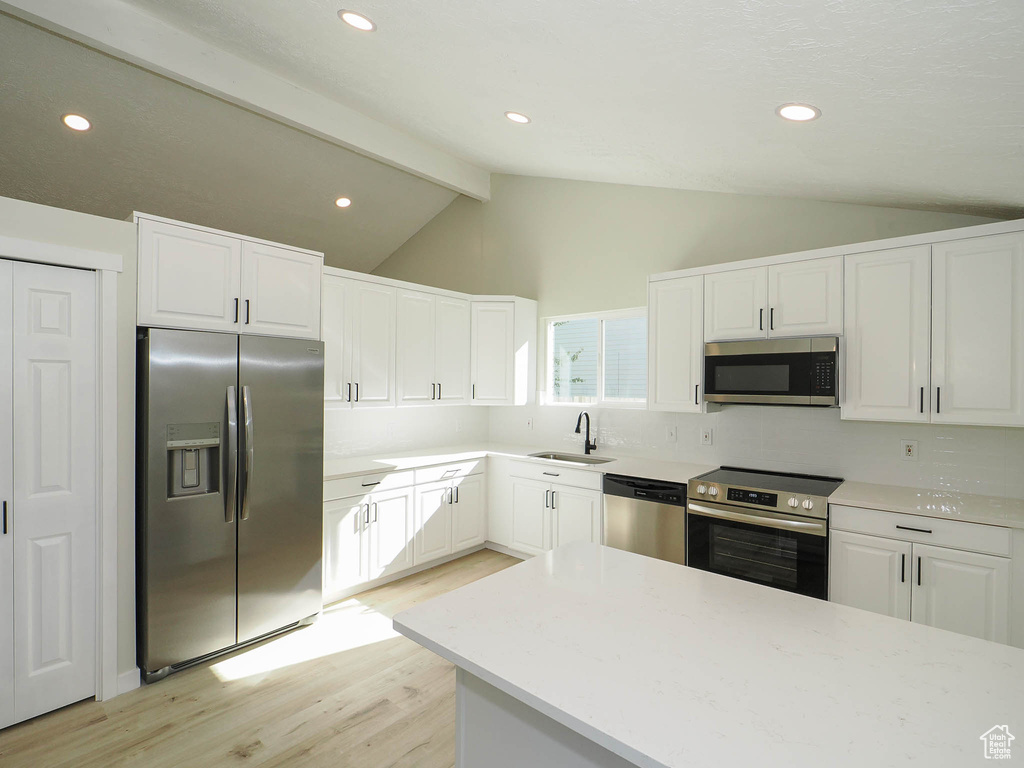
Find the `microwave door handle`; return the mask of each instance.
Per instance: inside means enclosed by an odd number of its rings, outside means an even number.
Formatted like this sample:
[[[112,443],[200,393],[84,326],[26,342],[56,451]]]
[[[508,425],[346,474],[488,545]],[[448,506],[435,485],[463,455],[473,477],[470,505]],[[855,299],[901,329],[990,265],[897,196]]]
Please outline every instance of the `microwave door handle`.
[[[226,459],[227,465],[227,486],[225,496],[225,523],[233,523],[237,498],[238,468],[238,417],[236,391],[234,386],[228,386],[227,391],[227,422],[228,442]]]
[[[254,457],[253,426],[253,414],[250,387],[246,384],[242,389],[242,408],[243,412],[245,465],[241,495],[241,506],[240,521],[249,519],[250,483],[253,471]]]

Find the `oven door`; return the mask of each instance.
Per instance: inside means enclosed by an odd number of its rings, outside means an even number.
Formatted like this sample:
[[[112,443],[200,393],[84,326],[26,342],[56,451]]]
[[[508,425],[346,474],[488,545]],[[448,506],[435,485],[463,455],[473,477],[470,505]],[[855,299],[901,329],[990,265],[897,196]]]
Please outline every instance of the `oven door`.
[[[827,599],[827,521],[744,509],[703,502],[690,503],[687,509],[687,566],[822,599]]]
[[[805,338],[737,342],[709,343],[705,345],[705,401],[716,403],[730,403],[833,406],[838,403],[836,383],[837,338],[809,339]]]

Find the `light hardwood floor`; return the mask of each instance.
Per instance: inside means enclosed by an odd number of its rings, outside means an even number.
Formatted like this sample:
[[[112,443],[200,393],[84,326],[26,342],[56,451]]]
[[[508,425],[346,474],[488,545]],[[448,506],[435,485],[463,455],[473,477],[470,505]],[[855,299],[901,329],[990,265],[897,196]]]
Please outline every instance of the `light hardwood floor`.
[[[147,768],[243,766],[328,766],[332,768],[449,767],[454,765],[454,666],[391,630],[391,617],[398,611],[513,565],[519,560],[488,550],[484,550],[329,606],[319,622],[223,659],[206,663],[103,703],[87,700],[0,732],[0,764],[5,768],[34,768],[138,766]]]

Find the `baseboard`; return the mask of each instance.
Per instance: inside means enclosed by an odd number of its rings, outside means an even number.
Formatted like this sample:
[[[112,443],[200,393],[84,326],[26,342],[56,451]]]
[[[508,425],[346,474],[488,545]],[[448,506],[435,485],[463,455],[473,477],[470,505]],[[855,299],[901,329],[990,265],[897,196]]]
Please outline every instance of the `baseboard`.
[[[531,555],[517,551],[500,544],[490,541],[486,541],[484,547],[491,550],[522,560],[530,559],[534,555]]]
[[[123,694],[140,687],[140,670],[136,667],[131,670],[117,674],[117,695]]]

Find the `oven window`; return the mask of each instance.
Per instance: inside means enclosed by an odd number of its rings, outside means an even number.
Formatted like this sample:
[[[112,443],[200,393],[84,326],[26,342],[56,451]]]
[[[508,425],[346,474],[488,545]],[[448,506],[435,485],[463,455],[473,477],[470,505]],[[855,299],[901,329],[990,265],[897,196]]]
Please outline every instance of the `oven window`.
[[[727,524],[711,523],[709,532],[710,570],[794,591],[798,584],[798,544],[796,539],[769,529],[731,527]]]
[[[790,366],[785,364],[774,365],[717,365],[714,370],[715,391],[738,393],[784,393],[790,390]]]

